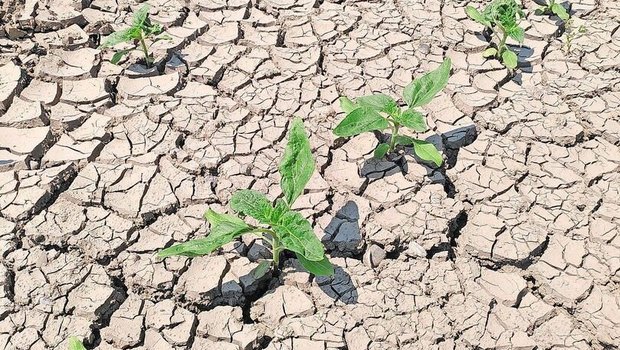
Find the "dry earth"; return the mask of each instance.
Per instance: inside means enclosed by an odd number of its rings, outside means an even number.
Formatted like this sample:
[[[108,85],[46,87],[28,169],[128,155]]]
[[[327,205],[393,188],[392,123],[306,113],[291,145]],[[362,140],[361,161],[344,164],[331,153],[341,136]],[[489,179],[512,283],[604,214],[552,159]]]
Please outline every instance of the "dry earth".
[[[163,24],[173,39],[155,44],[161,75],[132,64],[138,55],[117,66],[110,64],[112,52],[96,50],[100,35],[125,27],[140,4],[107,0],[8,0],[1,3],[0,131],[0,349],[65,349],[68,336],[77,335],[92,349],[294,350],[349,349],[617,349],[620,345],[620,3],[613,0],[572,0],[573,15],[589,32],[573,41],[571,54],[563,53],[564,30],[556,19],[533,14],[534,4],[527,0],[526,41],[519,51],[520,67],[514,77],[496,61],[483,61],[481,53],[487,45],[479,25],[466,18],[463,2],[431,0],[332,1],[323,0],[152,0],[152,20]],[[319,168],[297,206],[312,221],[338,270],[334,278],[312,278],[288,258],[281,274],[256,280],[248,273],[266,253],[261,241],[248,237],[207,258],[155,260],[156,250],[209,232],[201,216],[207,207],[224,211],[233,190],[251,188],[265,192],[273,199],[280,194],[277,168],[291,116],[303,116]],[[392,161],[372,161],[371,153],[381,136],[370,134],[336,140],[331,130],[342,117],[336,98],[380,92],[399,94],[411,78],[436,67],[446,57],[452,58],[454,71],[447,88],[425,109],[431,129],[425,136],[442,150],[447,162],[435,171],[408,155]]]

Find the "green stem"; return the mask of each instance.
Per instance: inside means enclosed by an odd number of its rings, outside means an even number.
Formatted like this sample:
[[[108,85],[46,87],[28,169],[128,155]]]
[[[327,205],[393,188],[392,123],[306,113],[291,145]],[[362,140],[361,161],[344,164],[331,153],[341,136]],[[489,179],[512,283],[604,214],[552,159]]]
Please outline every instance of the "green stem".
[[[255,232],[261,233],[265,233],[269,234],[273,237],[275,237],[275,232],[272,230],[259,227],[254,227],[250,232],[250,233]]]
[[[139,40],[140,42],[141,48],[145,56],[145,59],[147,68],[150,68],[151,66],[151,59],[148,52],[148,49],[145,42],[144,37],[142,32],[141,31]]]
[[[401,126],[397,123],[395,121],[393,126],[391,126],[392,132],[389,151],[390,153],[394,151],[396,140],[397,135],[398,137],[398,132],[400,127]]]
[[[501,57],[501,55],[506,48],[506,43],[508,36],[507,32],[505,31],[503,27],[500,26],[503,36],[500,41],[498,48],[498,57]]]
[[[272,254],[274,267],[277,271],[279,264],[279,258],[281,250],[281,248],[280,243],[278,239],[274,234],[272,242]]]

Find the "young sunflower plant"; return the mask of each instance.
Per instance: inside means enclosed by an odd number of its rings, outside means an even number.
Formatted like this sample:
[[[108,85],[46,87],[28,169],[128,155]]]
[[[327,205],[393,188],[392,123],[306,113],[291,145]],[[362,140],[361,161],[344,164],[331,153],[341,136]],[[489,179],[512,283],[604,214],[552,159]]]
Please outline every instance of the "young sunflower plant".
[[[395,151],[397,146],[413,146],[414,153],[422,160],[433,163],[437,167],[441,166],[443,160],[442,156],[433,144],[427,141],[400,134],[401,128],[407,128],[417,132],[425,132],[428,128],[423,115],[415,109],[427,104],[446,86],[450,76],[451,66],[451,59],[445,59],[443,63],[436,69],[413,81],[403,89],[403,100],[407,103],[407,108],[401,108],[393,97],[380,93],[357,98],[353,101],[346,97],[340,97],[341,108],[347,115],[336,127],[333,132],[336,136],[343,137],[355,136],[364,132],[390,130],[391,134],[389,142],[379,144],[374,152],[374,157],[379,159]]]
[[[121,60],[123,56],[134,50],[141,51],[144,55],[145,65],[149,68],[153,67],[154,59],[148,49],[156,42],[162,40],[170,40],[170,37],[165,35],[157,36],[162,33],[162,27],[160,24],[152,23],[149,17],[150,6],[146,4],[134,13],[132,24],[129,28],[118,31],[110,34],[106,39],[99,47],[99,49],[111,48],[121,43],[130,42],[137,43],[137,46],[127,49],[117,51],[111,59],[111,63],[116,64]],[[150,45],[147,45],[146,40],[152,41]]]
[[[524,39],[524,30],[519,25],[520,20],[526,17],[522,9],[515,0],[494,0],[481,12],[471,6],[466,6],[466,14],[473,20],[485,26],[496,38],[496,42],[482,53],[484,57],[495,57],[501,61],[507,68],[514,70],[518,64],[518,57],[516,53],[510,49],[507,43],[507,39],[511,38],[519,43],[523,43]]]
[[[279,267],[281,253],[286,250],[293,252],[302,266],[308,271],[318,276],[333,275],[334,269],[325,254],[324,246],[314,233],[311,223],[298,212],[291,209],[295,201],[303,192],[315,169],[315,165],[312,155],[310,145],[301,120],[297,118],[293,121],[284,155],[279,168],[283,198],[278,198],[274,203],[263,194],[253,190],[239,190],[230,199],[230,207],[240,216],[218,213],[210,209],[205,214],[205,218],[210,224],[210,232],[208,236],[172,246],[157,253],[160,258],[175,256],[197,257],[209,254],[244,234],[254,234],[269,242],[273,259],[260,262],[253,272],[256,278],[262,277],[272,264],[275,270]],[[259,224],[251,224],[243,220],[244,217],[253,217]]]

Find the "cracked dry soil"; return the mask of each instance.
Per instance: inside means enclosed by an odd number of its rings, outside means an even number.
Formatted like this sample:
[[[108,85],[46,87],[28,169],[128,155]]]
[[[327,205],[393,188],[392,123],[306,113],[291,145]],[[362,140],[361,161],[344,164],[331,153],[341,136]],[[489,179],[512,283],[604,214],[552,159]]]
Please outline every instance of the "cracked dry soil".
[[[7,0],[0,5],[0,318],[0,350],[65,349],[68,336],[79,336],[89,349],[199,350],[560,349],[617,349],[620,342],[620,3],[612,0],[571,0],[573,16],[588,32],[573,40],[571,54],[564,53],[565,29],[554,17],[534,15],[535,4],[526,0],[525,44],[518,48],[520,67],[514,77],[498,62],[480,57],[487,44],[479,25],[465,17],[465,3],[443,0],[186,0],[150,0],[152,21],[162,24],[173,39],[153,45],[160,75],[134,65],[137,55],[117,66],[110,63],[112,52],[96,50],[99,36],[127,26],[139,4],[122,0]],[[156,260],[156,250],[209,232],[201,216],[207,207],[225,211],[232,191],[253,188],[274,197],[280,194],[277,166],[288,124],[294,114],[304,118],[318,167],[306,191],[295,206],[310,219],[337,269],[334,278],[313,278],[288,257],[280,275],[255,278],[249,273],[268,252],[259,238],[247,237],[208,257]],[[336,100],[341,95],[355,97],[376,92],[398,95],[411,78],[436,67],[446,57],[452,58],[453,70],[448,86],[424,109],[431,129],[424,136],[441,148],[447,161],[441,169],[428,168],[409,155],[390,161],[371,160],[380,135],[369,134],[338,140],[330,131],[343,116]]]

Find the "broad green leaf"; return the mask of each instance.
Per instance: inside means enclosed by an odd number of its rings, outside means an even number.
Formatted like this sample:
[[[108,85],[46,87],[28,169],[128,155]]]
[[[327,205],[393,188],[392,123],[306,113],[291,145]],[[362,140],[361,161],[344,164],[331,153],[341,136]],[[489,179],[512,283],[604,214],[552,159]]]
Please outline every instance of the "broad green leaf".
[[[333,265],[329,262],[328,258],[324,255],[323,259],[319,261],[311,261],[305,258],[301,254],[296,254],[298,260],[303,267],[309,272],[317,276],[331,276],[335,273]]]
[[[125,54],[129,53],[129,52],[134,49],[128,49],[124,50],[121,50],[116,52],[112,57],[110,62],[113,64],[118,64],[118,63]]]
[[[524,42],[524,30],[518,26],[514,26],[507,29],[507,34],[513,39],[520,43]]]
[[[425,161],[429,161],[434,163],[437,167],[441,166],[443,160],[442,156],[433,144],[429,142],[415,139],[413,139],[414,153],[421,159]]]
[[[491,27],[491,23],[486,19],[482,13],[481,13],[475,8],[471,6],[466,6],[465,10],[467,15],[472,19],[477,22],[487,27]]]
[[[143,26],[143,30],[145,34],[145,36],[155,35],[159,34],[163,31],[163,27],[159,24],[149,24],[151,25],[147,25]]]
[[[495,56],[497,53],[497,49],[492,47],[490,47],[485,50],[482,55],[486,58]]]
[[[414,130],[418,132],[423,132],[427,130],[427,126],[425,122],[424,117],[421,113],[411,109],[408,109],[395,118],[398,123],[406,127]]]
[[[270,223],[270,217],[273,210],[273,206],[267,197],[262,193],[252,190],[244,189],[246,190],[240,190],[234,193],[230,200],[230,207],[237,212],[254,218],[260,222],[266,224]]]
[[[388,152],[390,147],[389,145],[390,144],[382,143],[378,145],[374,152],[374,158],[378,159],[382,159]]]
[[[322,244],[316,236],[309,221],[303,217],[299,212],[290,211],[282,215],[279,223],[272,225],[272,228],[275,232],[284,248],[303,256],[308,260],[313,261],[319,261],[323,259],[324,255],[324,248]]]
[[[446,85],[450,76],[451,65],[451,61],[448,57],[438,68],[411,82],[404,90],[404,99],[410,108],[422,106],[430,102],[439,91],[443,89]]]
[[[70,337],[68,342],[69,350],[86,350],[85,346],[82,343],[77,337]]]
[[[333,131],[335,135],[342,137],[347,137],[357,135],[368,131],[383,130],[389,127],[388,121],[376,111],[367,107],[359,107],[346,116]]]
[[[156,37],[157,38],[152,39],[151,44],[149,47],[150,49],[156,42],[163,41],[169,41],[174,39],[170,36],[166,34],[162,34]]]
[[[541,6],[543,7],[540,7],[536,9],[535,9],[534,13],[537,15],[542,15],[546,13],[547,11],[547,7],[545,6]]]
[[[551,11],[564,21],[566,21],[568,20],[570,16],[566,9],[561,5],[557,3],[554,3],[551,8]]]
[[[181,256],[194,257],[207,255],[245,233],[252,230],[252,227],[244,223],[241,225],[227,221],[222,221],[213,227],[207,237],[193,240],[172,246],[162,250],[158,254],[158,258],[163,258],[180,255]]]
[[[295,118],[292,123],[285,152],[279,167],[281,178],[281,188],[288,206],[292,206],[295,201],[302,193],[307,183],[310,179],[315,169],[315,166],[309,141],[304,128],[303,122],[299,118]]]
[[[271,265],[271,261],[262,260],[251,272],[254,278],[259,279],[263,277],[269,270]]]
[[[356,99],[356,104],[362,107],[367,107],[379,112],[391,113],[398,108],[396,101],[389,96],[384,94],[373,94],[375,95],[363,96]]]
[[[100,45],[99,48],[105,48],[112,47],[118,44],[131,41],[140,38],[140,30],[135,28],[129,28],[127,29],[121,30],[117,32],[111,33],[106,39],[103,44]]]
[[[397,145],[408,146],[412,145],[415,139],[411,137],[403,135],[399,135],[396,138],[396,140],[395,144]]]
[[[516,54],[512,51],[508,49],[502,53],[502,60],[505,66],[510,69],[515,69],[517,66],[518,62],[518,58]]]
[[[147,4],[145,4],[137,11],[134,14],[132,25],[134,27],[138,27],[138,28],[142,27],[145,22],[147,19],[149,14],[150,6]]]
[[[349,113],[356,109],[359,106],[357,106],[348,98],[344,96],[339,98],[341,108],[343,111],[344,112],[348,114]]]
[[[283,199],[279,198],[278,198],[274,207],[270,215],[270,223],[275,223],[279,222],[283,214],[289,211],[289,207]]]
[[[233,225],[238,225],[239,227],[248,225],[241,219],[233,215],[225,214],[221,214],[209,209],[204,213],[204,218],[209,222],[212,227],[214,227],[220,223],[227,222]]]

